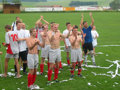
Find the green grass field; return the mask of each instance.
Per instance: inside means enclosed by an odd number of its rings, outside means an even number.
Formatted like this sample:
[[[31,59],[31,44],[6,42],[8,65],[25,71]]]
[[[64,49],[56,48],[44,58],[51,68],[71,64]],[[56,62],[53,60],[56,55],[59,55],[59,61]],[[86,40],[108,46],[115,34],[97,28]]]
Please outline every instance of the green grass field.
[[[111,63],[106,61],[106,59],[108,59],[112,61],[119,60],[120,60],[120,46],[118,47],[99,47],[99,45],[120,45],[120,12],[93,12],[93,16],[95,20],[95,25],[100,36],[98,39],[98,47],[96,47],[96,52],[101,52],[104,54],[98,54],[96,57],[96,64],[99,66],[103,67],[107,67],[113,63]],[[75,75],[74,80],[61,83],[55,83],[50,86],[46,86],[47,78],[44,76],[48,73],[45,72],[43,76],[38,75],[35,83],[39,85],[40,87],[45,89],[46,90],[119,90],[120,88],[120,76],[117,75],[115,78],[113,78],[106,76],[99,75],[95,76],[92,72],[94,72],[98,74],[103,74],[112,75],[106,72],[111,71],[115,72],[112,74],[115,74],[116,66],[116,64],[114,64],[114,66],[109,69],[91,68],[85,67],[83,66],[84,69],[87,69],[82,71],[83,76],[87,78],[83,78],[77,77],[77,71],[75,71]],[[5,41],[4,37],[5,33],[4,27],[6,24],[10,24],[14,21],[16,16],[19,16],[27,26],[27,29],[29,29],[34,26],[36,20],[39,19],[40,15],[43,15],[46,20],[50,22],[55,21],[55,22],[60,24],[60,26],[59,28],[61,32],[66,28],[65,25],[66,22],[71,22],[73,26],[74,25],[78,25],[80,24],[81,12],[64,12],[61,13],[31,13],[11,14],[0,14],[0,44]],[[0,76],[0,90],[4,89],[5,90],[27,90],[27,75],[26,75],[19,79],[15,79],[12,75],[12,77],[2,78]],[[60,81],[64,80],[68,80],[70,77],[70,70],[69,72],[70,67],[65,66],[59,75],[59,79]],[[0,48],[0,51],[3,51],[3,55],[1,57],[3,66],[4,64],[4,59],[6,51],[6,50],[2,45],[2,48]],[[9,62],[9,67],[8,72],[12,72],[11,69],[13,69],[14,61],[11,59]],[[90,22],[89,12],[84,12],[84,18],[88,21],[89,25],[91,21]],[[62,62],[65,63],[66,63],[66,56],[65,52],[62,52]],[[48,70],[47,69],[47,66],[46,65],[44,71]],[[89,65],[92,65],[92,62],[88,62]],[[92,61],[91,60],[90,57],[89,55],[88,60]],[[61,46],[63,46],[63,42],[61,42]],[[91,86],[88,85],[88,83],[91,83]],[[1,72],[1,66],[0,68],[0,74]],[[39,71],[40,71],[39,67],[38,70]],[[21,73],[22,75],[22,70]],[[119,73],[120,75],[120,70]]]

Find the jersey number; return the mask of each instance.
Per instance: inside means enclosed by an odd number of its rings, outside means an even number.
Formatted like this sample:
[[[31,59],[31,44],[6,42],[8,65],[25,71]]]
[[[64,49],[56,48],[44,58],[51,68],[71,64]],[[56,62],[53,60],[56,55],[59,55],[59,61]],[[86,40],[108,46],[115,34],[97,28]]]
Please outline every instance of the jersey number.
[[[18,41],[16,39],[18,38],[17,34],[11,34],[11,36],[13,40],[14,41]]]

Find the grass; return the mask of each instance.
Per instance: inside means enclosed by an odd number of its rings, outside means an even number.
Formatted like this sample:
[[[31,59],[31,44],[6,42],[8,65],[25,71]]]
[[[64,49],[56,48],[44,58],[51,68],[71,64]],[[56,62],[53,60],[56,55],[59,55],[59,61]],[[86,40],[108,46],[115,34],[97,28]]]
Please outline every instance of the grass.
[[[102,73],[108,74],[107,73],[108,71],[112,71],[115,72],[116,68],[116,66],[114,66],[107,70],[103,69],[90,68],[84,67],[82,68],[88,69],[83,71],[82,72],[83,76],[87,77],[85,78],[80,78],[76,76],[75,75],[75,80],[62,83],[56,83],[50,86],[46,86],[47,78],[46,78],[43,76],[38,75],[37,77],[36,84],[38,84],[40,87],[45,89],[46,90],[71,90],[80,90],[78,89],[85,90],[110,90],[118,90],[120,89],[120,77],[118,76],[114,77],[116,78],[112,78],[105,76],[95,76],[90,72],[96,72],[97,74]],[[27,25],[27,29],[29,29],[34,26],[36,20],[39,19],[40,15],[43,15],[46,20],[50,22],[54,21],[60,24],[60,26],[59,28],[61,32],[66,28],[65,25],[66,22],[71,22],[73,26],[74,24],[79,25],[80,23],[81,12],[70,12],[66,13],[31,13],[11,14],[0,14],[0,21],[1,19],[0,26],[0,45],[3,41],[4,43],[4,38],[5,32],[4,27],[6,24],[10,24],[14,21],[16,16],[19,16]],[[119,41],[120,35],[119,36],[120,30],[120,13],[118,12],[93,12],[93,16],[95,20],[95,25],[100,36],[98,39],[98,44],[101,45],[120,45],[120,39]],[[120,47],[96,47],[96,52],[103,52],[104,54],[96,56],[96,61],[97,65],[104,67],[107,67],[112,64],[108,62],[105,60],[108,59],[112,61],[116,60],[120,60],[119,53]],[[16,88],[20,88],[22,90],[26,90],[27,88],[27,77],[26,75],[19,79],[14,79],[14,77],[0,78],[0,90],[4,89],[7,90],[19,90]],[[70,78],[70,74],[69,67],[63,67],[63,69],[59,75],[59,80],[65,80]],[[12,72],[10,70],[12,69],[14,64],[14,60],[12,58],[9,62],[9,67],[8,72]],[[6,50],[2,45],[1,51],[3,51],[3,55],[1,56],[3,65],[4,63],[4,59],[6,51]],[[84,12],[84,17],[88,22],[90,25],[90,18],[88,12]],[[66,63],[66,56],[65,52],[62,52],[62,62]],[[92,85],[96,85],[96,87],[94,86],[90,86],[88,85],[89,81]],[[47,70],[47,66],[45,66],[45,71]],[[87,64],[90,64],[91,66],[92,62],[91,62]],[[63,42],[61,42],[61,45],[63,45]],[[107,53],[110,56],[106,56]],[[96,83],[98,82],[102,83],[100,84]],[[115,82],[119,83],[119,84],[115,84]],[[91,60],[89,56],[88,58],[90,60]],[[46,71],[44,75],[48,74],[46,73]],[[77,75],[77,72],[74,73]],[[39,71],[40,71],[39,67],[38,70]],[[24,82],[24,84],[21,83]],[[1,74],[1,69],[0,72]]]

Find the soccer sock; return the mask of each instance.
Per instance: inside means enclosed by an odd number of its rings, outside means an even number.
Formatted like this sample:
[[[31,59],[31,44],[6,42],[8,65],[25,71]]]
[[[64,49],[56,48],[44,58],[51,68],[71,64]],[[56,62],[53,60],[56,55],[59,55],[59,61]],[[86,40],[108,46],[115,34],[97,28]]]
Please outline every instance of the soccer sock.
[[[70,65],[70,61],[69,57],[67,57],[67,61],[68,65]]]
[[[54,79],[55,81],[58,77],[58,75],[59,69],[57,68],[55,68],[54,75]]]
[[[60,68],[62,68],[62,64],[60,60],[59,67]]]
[[[28,77],[28,86],[29,88],[31,84],[32,86],[32,76],[29,72]]]
[[[87,55],[84,56],[85,60],[85,63],[87,63]]]
[[[52,71],[50,68],[48,71],[48,81],[51,81]]]
[[[82,70],[81,66],[78,66],[78,75],[80,75]]]
[[[48,61],[48,69],[49,71],[50,64]]]
[[[91,58],[93,62],[94,64],[95,62],[95,58],[93,52],[94,51],[90,51]]]
[[[40,73],[43,73],[44,68],[44,64],[40,64]]]
[[[38,75],[34,74],[33,77],[32,83],[33,85],[36,79],[36,76]]]
[[[17,71],[16,65],[15,64],[14,67],[16,73]]]
[[[73,74],[74,76],[74,68],[71,68],[71,72],[70,70],[72,76]]]
[[[23,63],[23,72],[26,72],[27,64],[28,63]]]
[[[78,61],[77,60],[75,65],[78,65]]]
[[[82,59],[80,63],[82,66],[83,61]]]

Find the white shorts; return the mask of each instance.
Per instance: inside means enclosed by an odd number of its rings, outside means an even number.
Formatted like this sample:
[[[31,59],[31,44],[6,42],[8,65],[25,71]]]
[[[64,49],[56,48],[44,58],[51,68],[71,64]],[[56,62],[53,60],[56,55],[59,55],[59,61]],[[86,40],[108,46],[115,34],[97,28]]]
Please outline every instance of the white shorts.
[[[61,58],[61,52],[60,48],[58,49],[51,49],[50,47],[49,56],[49,63],[51,63],[60,62]]]
[[[38,45],[38,50],[41,50],[41,46]]]
[[[41,57],[46,58],[48,58],[49,57],[50,45],[45,45],[44,49],[43,47],[41,53]]]
[[[78,62],[82,61],[82,51],[79,47],[79,49],[71,49],[71,62],[77,62],[78,60]]]
[[[64,50],[66,52],[71,52],[71,46],[68,46],[68,48],[65,47]]]
[[[7,52],[5,58],[14,58],[18,59],[19,58],[19,54],[18,53],[16,54],[9,54]]]
[[[38,54],[28,54],[27,57],[28,69],[33,69],[38,68],[38,63],[39,65],[38,58]]]

